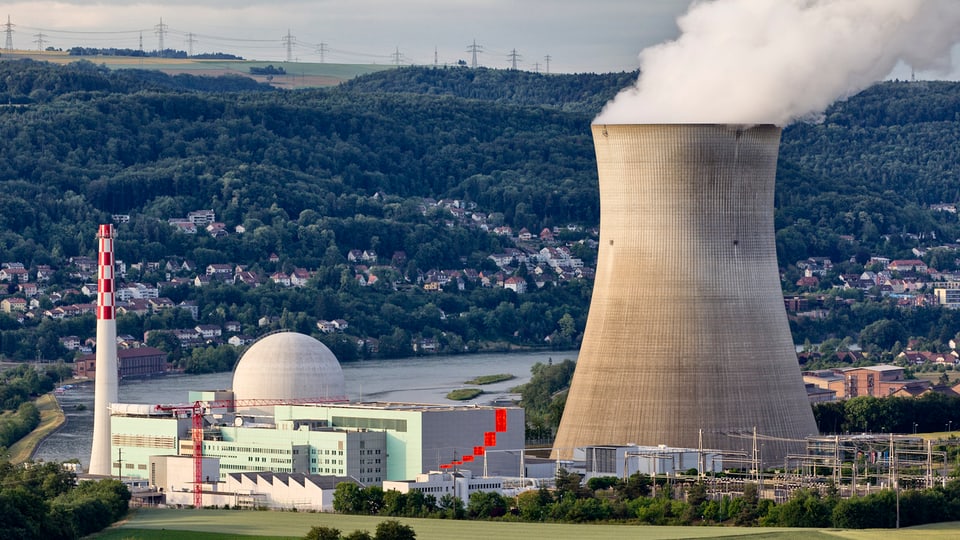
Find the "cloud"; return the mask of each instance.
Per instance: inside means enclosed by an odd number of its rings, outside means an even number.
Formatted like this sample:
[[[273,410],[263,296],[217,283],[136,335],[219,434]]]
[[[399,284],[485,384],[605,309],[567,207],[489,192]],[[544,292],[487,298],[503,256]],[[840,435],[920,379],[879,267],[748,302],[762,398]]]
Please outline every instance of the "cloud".
[[[772,123],[781,125],[820,114],[830,103],[855,93],[886,77],[900,61],[921,69],[950,68],[950,49],[957,41],[960,22],[960,3],[956,0],[717,0],[698,2],[678,21],[681,33],[678,39],[645,49],[641,54],[641,75],[636,85],[621,92],[594,121],[598,123]]]

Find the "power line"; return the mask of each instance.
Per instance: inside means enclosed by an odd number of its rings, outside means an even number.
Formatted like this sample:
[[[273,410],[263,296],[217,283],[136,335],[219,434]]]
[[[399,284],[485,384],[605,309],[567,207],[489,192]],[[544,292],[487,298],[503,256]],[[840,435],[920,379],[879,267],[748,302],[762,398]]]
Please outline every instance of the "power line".
[[[285,44],[287,52],[286,61],[291,63],[293,58],[292,51],[295,37],[291,35],[290,28],[287,33],[282,39]]]
[[[8,17],[5,27],[5,35],[6,33],[5,48],[7,50],[13,50],[13,42],[12,37],[14,32],[12,27],[17,26],[11,23],[9,13]]]
[[[161,17],[159,24],[154,27],[156,33],[158,37],[159,49],[159,53],[162,58],[165,50],[164,41],[164,36],[167,31],[168,25],[164,24]]]
[[[522,56],[518,54],[515,48],[507,55],[511,62],[511,69],[515,71],[517,70],[517,63],[519,59],[522,59]]]
[[[468,45],[467,52],[472,52],[472,57],[471,68],[478,68],[478,61],[477,57],[478,53],[483,51],[483,47],[478,45],[477,44],[474,38],[472,45]]]

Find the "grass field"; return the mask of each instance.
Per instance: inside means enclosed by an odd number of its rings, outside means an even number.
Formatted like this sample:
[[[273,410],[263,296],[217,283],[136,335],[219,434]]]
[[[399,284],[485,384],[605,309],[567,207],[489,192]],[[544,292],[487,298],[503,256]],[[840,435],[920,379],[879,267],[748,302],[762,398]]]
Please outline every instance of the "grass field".
[[[496,383],[511,380],[515,378],[515,375],[505,373],[503,374],[497,374],[480,376],[465,382],[464,384],[473,385],[483,385]]]
[[[450,400],[463,401],[473,399],[484,393],[480,388],[462,388],[451,391],[445,397]]]
[[[284,88],[297,88],[333,86],[361,75],[396,67],[385,64],[342,64],[270,61],[228,60],[204,60],[180,58],[129,57],[115,56],[72,56],[63,52],[37,51],[5,51],[2,57],[12,59],[25,58],[63,64],[84,60],[113,69],[141,69],[156,70],[171,74],[184,73],[215,76],[226,74],[232,74],[248,76],[260,82],[268,82],[274,86]],[[251,76],[249,71],[251,67],[264,67],[268,65],[281,67],[286,71],[286,75],[278,75],[269,80],[262,76]]]
[[[65,422],[65,417],[54,396],[51,392],[37,399],[35,403],[41,415],[40,423],[36,429],[10,447],[7,451],[7,456],[10,462],[16,464],[29,460],[34,450],[42,440],[59,428]]]
[[[886,540],[892,536],[900,540],[951,540],[960,537],[960,523],[941,524],[898,530],[853,530],[711,527],[662,527],[627,525],[590,525],[515,523],[401,518],[402,522],[413,527],[419,540],[489,540],[534,540],[547,538],[551,540],[618,539],[642,539],[661,540],[708,538],[739,538],[781,540],[825,539]],[[312,526],[320,525],[337,528],[346,533],[361,529],[373,532],[379,522],[389,518],[332,514],[214,510],[140,509],[123,524],[93,537],[99,540],[136,539],[140,540],[177,539],[218,540],[249,537],[263,539],[302,538]]]

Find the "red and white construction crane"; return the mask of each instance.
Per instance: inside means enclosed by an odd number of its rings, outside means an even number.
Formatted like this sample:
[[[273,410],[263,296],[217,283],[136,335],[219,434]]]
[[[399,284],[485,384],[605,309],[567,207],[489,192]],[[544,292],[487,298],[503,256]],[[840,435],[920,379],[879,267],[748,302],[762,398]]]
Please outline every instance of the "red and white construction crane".
[[[169,411],[177,415],[189,414],[192,419],[192,451],[194,470],[194,507],[198,509],[203,508],[202,497],[202,487],[203,479],[202,468],[203,446],[203,421],[204,415],[217,409],[233,410],[237,407],[250,407],[284,405],[343,403],[349,401],[345,396],[330,398],[278,399],[223,399],[203,401],[199,400],[191,404],[155,405],[156,410]]]

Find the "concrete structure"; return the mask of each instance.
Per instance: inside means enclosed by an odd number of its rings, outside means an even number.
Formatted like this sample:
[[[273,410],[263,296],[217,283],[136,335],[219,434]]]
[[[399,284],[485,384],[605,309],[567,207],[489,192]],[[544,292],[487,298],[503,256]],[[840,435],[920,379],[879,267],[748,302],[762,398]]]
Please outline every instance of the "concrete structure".
[[[260,339],[247,350],[234,369],[233,380],[234,399],[241,400],[287,399],[292,400],[319,398],[326,400],[346,400],[344,377],[338,361],[333,353],[319,341],[307,335],[291,332],[279,332]]]
[[[780,129],[771,125],[593,125],[600,183],[601,209],[600,240],[595,286],[579,359],[554,447],[554,456],[567,458],[577,446],[629,444],[699,447],[698,433],[703,432],[702,446],[728,451],[750,451],[752,429],[766,437],[764,456],[766,463],[782,463],[785,454],[802,451],[804,437],[818,433],[800,374],[783,302],[776,256],[773,221],[773,197]]]
[[[682,474],[692,469],[697,470],[699,474],[710,473],[718,473],[723,471],[723,456],[716,451],[685,448],[673,448],[665,446],[647,446],[624,445],[620,446],[591,446],[574,450],[574,461],[584,461],[585,480],[595,477],[611,476],[623,479],[637,473],[644,475],[673,475]]]
[[[384,482],[383,487],[384,491],[393,490],[403,493],[409,493],[415,491],[434,496],[438,501],[445,495],[451,495],[458,498],[466,504],[469,500],[470,495],[475,492],[496,492],[500,494],[504,494],[505,479],[500,477],[481,477],[475,478],[471,472],[466,471],[447,472],[432,471],[428,473],[420,474],[413,480]],[[532,481],[527,489],[531,489],[534,484]]]
[[[225,475],[223,480],[217,481],[217,458],[203,458],[203,472],[210,480],[204,493],[204,502],[206,506],[249,508],[261,508],[287,510],[294,509],[301,511],[333,511],[333,499],[336,486],[342,482],[357,483],[353,478],[327,475],[317,475],[264,472],[232,473]],[[150,485],[159,490],[165,495],[165,504],[169,506],[193,506],[193,459],[188,456],[158,456],[150,459]]]
[[[96,351],[96,364],[102,367],[95,383],[94,428],[89,471],[91,475],[109,475],[111,470],[111,444],[110,405],[119,401],[118,392],[118,374],[114,286],[114,268],[113,225],[100,225],[98,233],[99,247],[96,320],[96,341],[98,345]]]
[[[248,349],[234,371],[233,390],[190,392],[188,405],[116,404],[112,407],[112,442],[123,457],[121,468],[123,476],[147,478],[153,456],[193,455],[193,404],[202,404],[203,426],[202,456],[219,459],[218,481],[226,481],[228,474],[242,472],[270,472],[294,474],[348,476],[364,484],[378,484],[385,480],[408,480],[423,472],[453,466],[476,473],[520,475],[520,452],[525,445],[523,410],[516,407],[460,406],[398,403],[328,403],[342,399],[344,384],[342,371],[334,355],[318,340],[286,331],[268,336]]]

